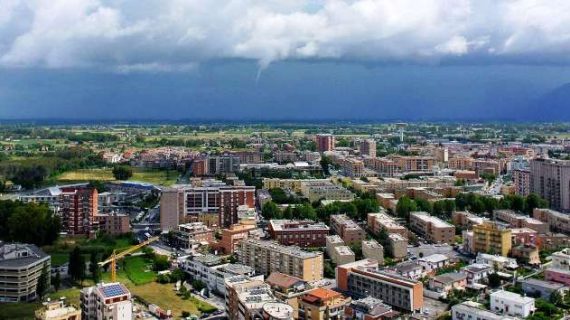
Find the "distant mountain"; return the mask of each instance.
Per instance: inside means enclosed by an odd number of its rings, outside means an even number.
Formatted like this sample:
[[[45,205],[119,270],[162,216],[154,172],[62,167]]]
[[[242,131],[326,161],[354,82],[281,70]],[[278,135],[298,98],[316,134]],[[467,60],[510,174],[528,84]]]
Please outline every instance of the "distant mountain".
[[[534,101],[530,103],[529,107],[521,112],[520,117],[526,120],[539,121],[570,121],[570,83],[567,83],[544,94]]]

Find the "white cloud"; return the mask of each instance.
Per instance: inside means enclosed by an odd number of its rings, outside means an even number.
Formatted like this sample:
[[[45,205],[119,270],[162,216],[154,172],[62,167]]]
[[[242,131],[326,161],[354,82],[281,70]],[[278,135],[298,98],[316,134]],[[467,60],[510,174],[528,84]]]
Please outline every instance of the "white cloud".
[[[142,71],[163,72],[186,70],[205,60],[232,58],[254,59],[263,67],[275,61],[290,59],[342,59],[346,60],[436,62],[451,57],[457,59],[482,56],[487,60],[540,62],[542,58],[547,62],[567,63],[570,50],[570,1],[566,0],[280,0],[153,0],[133,1],[111,0],[0,0],[0,65],[7,67],[101,67],[122,72]]]

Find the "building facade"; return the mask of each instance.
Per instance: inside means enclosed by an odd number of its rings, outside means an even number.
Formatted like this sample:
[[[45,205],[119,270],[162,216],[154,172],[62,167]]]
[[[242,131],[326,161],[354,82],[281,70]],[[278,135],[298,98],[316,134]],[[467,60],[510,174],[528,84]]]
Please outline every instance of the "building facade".
[[[240,244],[240,248],[238,252],[238,258],[240,263],[252,267],[259,273],[268,275],[274,272],[279,272],[300,278],[306,281],[322,280],[323,276],[323,255],[319,252],[307,252],[293,246],[284,246],[274,242],[250,239],[245,239]]]
[[[36,246],[31,244],[5,243],[0,243],[0,302],[26,302],[35,300],[37,297],[37,286],[43,271],[47,273],[46,285],[49,289],[50,279],[51,257]]]

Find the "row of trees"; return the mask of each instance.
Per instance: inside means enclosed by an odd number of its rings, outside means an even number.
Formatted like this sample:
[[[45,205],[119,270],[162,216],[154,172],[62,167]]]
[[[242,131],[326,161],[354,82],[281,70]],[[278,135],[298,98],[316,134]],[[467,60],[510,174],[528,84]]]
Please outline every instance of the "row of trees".
[[[543,208],[548,207],[548,202],[535,194],[531,194],[525,197],[518,195],[507,195],[499,200],[494,197],[488,196],[484,196],[472,193],[463,193],[456,196],[455,201],[458,210],[469,210],[476,213],[490,212],[490,213],[497,209],[511,209],[517,211],[526,213],[530,215],[535,208]]]
[[[349,202],[335,202],[322,206],[319,200],[312,204],[305,203],[289,206],[281,210],[274,201],[270,201],[263,205],[262,210],[262,216],[266,219],[303,219],[318,220],[328,222],[331,215],[340,214],[347,214],[350,218],[361,221],[365,220],[368,213],[379,211],[379,206],[377,200],[367,195],[363,195],[363,198],[358,198]]]
[[[0,202],[0,240],[27,243],[31,243],[39,246],[50,245],[58,238],[61,227],[61,221],[46,204],[42,204],[30,203],[26,204],[19,201],[5,200]]]
[[[400,198],[396,207],[396,215],[409,221],[409,213],[415,211],[424,211],[443,219],[447,219],[451,218],[452,212],[456,210],[468,210],[472,212],[480,214],[486,212],[492,213],[495,209],[510,209],[526,213],[530,215],[534,208],[543,208],[548,207],[547,201],[534,194],[524,197],[517,195],[507,195],[500,199],[490,196],[485,196],[472,193],[461,193],[456,196],[455,200],[446,199],[434,202],[430,202],[424,199],[412,199],[406,196]]]

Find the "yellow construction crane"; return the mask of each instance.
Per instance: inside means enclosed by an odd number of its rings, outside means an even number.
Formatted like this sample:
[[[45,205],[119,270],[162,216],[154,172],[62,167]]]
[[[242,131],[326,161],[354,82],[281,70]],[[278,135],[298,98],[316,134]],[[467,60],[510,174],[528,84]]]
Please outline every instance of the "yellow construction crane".
[[[110,258],[104,261],[98,263],[101,267],[111,262],[111,281],[114,282],[116,281],[116,261],[128,255],[149,244],[155,241],[159,240],[160,237],[152,237],[147,240],[125,250],[117,254],[115,249]]]

